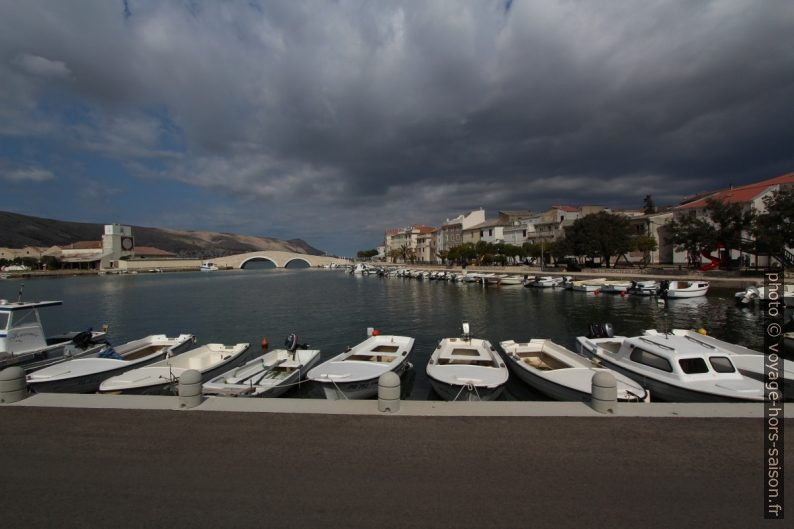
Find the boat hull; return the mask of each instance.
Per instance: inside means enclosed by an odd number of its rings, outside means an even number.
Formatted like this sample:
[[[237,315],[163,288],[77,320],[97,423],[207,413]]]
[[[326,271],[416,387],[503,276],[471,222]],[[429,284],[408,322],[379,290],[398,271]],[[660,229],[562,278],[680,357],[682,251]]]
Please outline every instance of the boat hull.
[[[758,402],[754,399],[749,399],[735,398],[698,391],[688,389],[644,376],[626,369],[615,363],[610,361],[605,357],[596,355],[597,359],[602,362],[604,366],[624,375],[634,380],[651,393],[654,401],[679,402],[715,403],[722,402]]]
[[[504,384],[491,388],[474,384],[451,384],[437,380],[431,376],[427,375],[435,392],[445,401],[492,401],[497,399],[502,393],[504,389]]]
[[[127,371],[149,365],[185,351],[190,346],[190,342],[186,341],[176,347],[165,350],[159,354],[150,356],[140,361],[134,362],[129,362],[125,365],[121,365],[117,368],[99,372],[87,373],[81,376],[50,381],[33,382],[28,384],[29,389],[35,393],[94,393],[98,391],[102,382],[108,378],[122,374]]]
[[[350,400],[367,399],[377,395],[380,375],[373,378],[348,382],[335,382],[315,379],[314,382],[321,384],[326,400]],[[407,357],[391,371],[400,376],[404,373],[408,366]],[[390,371],[383,371],[385,373]]]

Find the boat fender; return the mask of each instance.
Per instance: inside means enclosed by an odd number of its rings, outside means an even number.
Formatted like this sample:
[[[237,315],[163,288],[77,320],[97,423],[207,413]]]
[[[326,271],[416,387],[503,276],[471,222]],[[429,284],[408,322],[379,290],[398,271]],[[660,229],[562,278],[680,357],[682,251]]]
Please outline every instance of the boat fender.
[[[261,341],[261,348],[263,352],[267,350],[269,346],[269,343],[267,338],[265,337],[263,337]]]
[[[704,336],[708,334],[705,328],[701,327],[699,328],[698,328],[696,332],[699,334],[704,335]]]
[[[372,336],[379,336],[380,334],[379,330],[375,329],[373,329]]]

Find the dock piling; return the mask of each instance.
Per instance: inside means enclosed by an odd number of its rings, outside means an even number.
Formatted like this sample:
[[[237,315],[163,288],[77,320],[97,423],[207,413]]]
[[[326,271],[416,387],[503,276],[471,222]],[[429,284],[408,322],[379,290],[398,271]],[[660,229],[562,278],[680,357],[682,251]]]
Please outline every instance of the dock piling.
[[[186,370],[179,378],[178,391],[180,408],[186,409],[195,407],[199,405],[203,402],[202,389],[202,381],[201,374],[196,370]]]
[[[401,383],[400,378],[395,372],[387,372],[380,376],[378,382],[378,408],[380,412],[398,412],[400,408],[400,401]]]
[[[25,372],[21,367],[16,366],[7,368],[0,372],[0,404],[11,404],[25,399],[28,395]]]
[[[594,374],[592,378],[592,390],[591,407],[597,412],[606,414],[608,413],[612,414],[616,413],[617,395],[616,378],[610,373],[601,371]]]

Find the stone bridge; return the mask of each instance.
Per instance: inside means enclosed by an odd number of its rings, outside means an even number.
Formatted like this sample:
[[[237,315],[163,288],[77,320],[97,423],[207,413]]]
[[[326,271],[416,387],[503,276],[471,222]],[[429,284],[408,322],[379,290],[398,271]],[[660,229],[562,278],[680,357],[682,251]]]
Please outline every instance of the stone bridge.
[[[212,258],[210,261],[220,267],[242,268],[250,261],[263,260],[272,262],[278,268],[284,268],[290,263],[294,261],[304,262],[311,267],[315,267],[333,264],[346,265],[351,263],[347,260],[333,257],[319,256],[289,252],[267,250],[269,251],[259,251],[223,257]]]

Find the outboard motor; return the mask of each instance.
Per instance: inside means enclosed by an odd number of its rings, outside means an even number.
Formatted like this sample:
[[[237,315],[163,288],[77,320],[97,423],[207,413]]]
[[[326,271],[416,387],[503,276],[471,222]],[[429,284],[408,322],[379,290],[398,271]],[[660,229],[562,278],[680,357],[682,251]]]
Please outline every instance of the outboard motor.
[[[588,330],[588,338],[610,338],[614,336],[613,324],[609,323],[600,324],[594,323],[596,324],[590,324]]]
[[[660,285],[658,295],[663,298],[667,298],[667,296],[669,289],[670,285],[670,281],[668,280],[664,280],[659,283],[661,284]]]
[[[285,340],[285,346],[289,352],[295,352],[299,345],[299,338],[295,333],[291,333]]]
[[[91,331],[81,331],[72,338],[72,342],[77,347],[81,349],[87,349],[93,342],[93,335]]]

